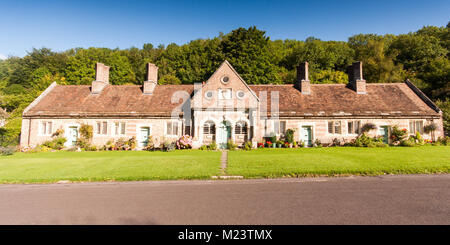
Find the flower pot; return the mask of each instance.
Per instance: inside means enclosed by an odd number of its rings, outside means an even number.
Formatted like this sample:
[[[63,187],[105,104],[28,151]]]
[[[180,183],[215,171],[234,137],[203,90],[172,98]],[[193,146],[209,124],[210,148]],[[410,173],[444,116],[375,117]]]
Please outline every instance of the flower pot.
[[[275,143],[273,143],[272,146],[272,148],[276,148],[277,144]]]

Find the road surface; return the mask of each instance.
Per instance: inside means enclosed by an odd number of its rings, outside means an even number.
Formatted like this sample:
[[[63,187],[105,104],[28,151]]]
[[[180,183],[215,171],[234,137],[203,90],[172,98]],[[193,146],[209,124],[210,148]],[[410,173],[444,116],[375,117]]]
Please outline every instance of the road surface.
[[[374,177],[316,178],[246,180],[160,181],[52,184],[0,185],[0,224],[182,224],[445,224],[450,225],[450,174],[441,175],[394,175]]]

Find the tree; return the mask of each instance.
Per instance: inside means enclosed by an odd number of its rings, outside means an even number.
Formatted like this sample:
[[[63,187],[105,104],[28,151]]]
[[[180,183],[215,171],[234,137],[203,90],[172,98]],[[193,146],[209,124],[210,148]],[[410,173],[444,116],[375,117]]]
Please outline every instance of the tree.
[[[259,30],[254,26],[247,29],[243,28],[239,28],[224,36],[220,46],[220,48],[225,57],[248,84],[258,84],[281,83],[280,77],[278,74],[279,69],[273,62],[271,53],[269,51],[270,38],[266,36],[264,31]]]
[[[90,84],[95,78],[95,63],[99,62],[111,67],[110,68],[110,76],[109,80],[111,84],[137,83],[136,78],[131,65],[127,57],[120,54],[119,50],[113,50],[105,48],[90,48],[88,49],[76,49],[75,54],[68,59],[65,72],[66,80],[71,84]]]
[[[401,64],[395,64],[394,62],[395,54],[386,52],[392,40],[393,36],[380,36],[373,34],[359,34],[349,38],[349,44],[355,51],[355,60],[363,61],[364,67],[364,72],[363,77],[369,82],[379,83],[388,82],[404,82],[406,75]]]

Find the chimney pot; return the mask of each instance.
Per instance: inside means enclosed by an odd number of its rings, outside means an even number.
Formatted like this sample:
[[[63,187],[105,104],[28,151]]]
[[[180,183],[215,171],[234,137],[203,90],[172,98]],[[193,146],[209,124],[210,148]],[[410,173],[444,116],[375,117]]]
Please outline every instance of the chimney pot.
[[[96,63],[95,67],[96,73],[96,80],[92,82],[91,92],[94,94],[98,94],[102,91],[105,86],[109,84],[109,71],[110,67],[105,65],[101,63]]]
[[[311,91],[310,86],[311,88],[309,77],[309,66],[308,62],[302,62],[297,68],[297,76],[296,87],[299,88],[302,94],[310,94]]]

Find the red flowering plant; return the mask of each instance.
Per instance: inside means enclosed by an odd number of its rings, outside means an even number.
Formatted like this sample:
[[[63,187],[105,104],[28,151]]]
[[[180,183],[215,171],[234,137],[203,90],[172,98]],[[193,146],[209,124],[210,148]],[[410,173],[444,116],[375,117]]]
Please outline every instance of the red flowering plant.
[[[289,148],[290,147],[290,143],[289,142],[285,142],[284,145],[285,148]]]
[[[264,148],[264,142],[259,142],[257,145],[258,148]]]
[[[272,147],[272,143],[273,144],[271,141],[267,141],[266,143],[268,147]]]
[[[390,137],[394,144],[397,143],[399,143],[403,141],[407,138],[407,133],[408,133],[407,129],[399,129],[398,126],[393,126],[391,131],[391,135]]]

